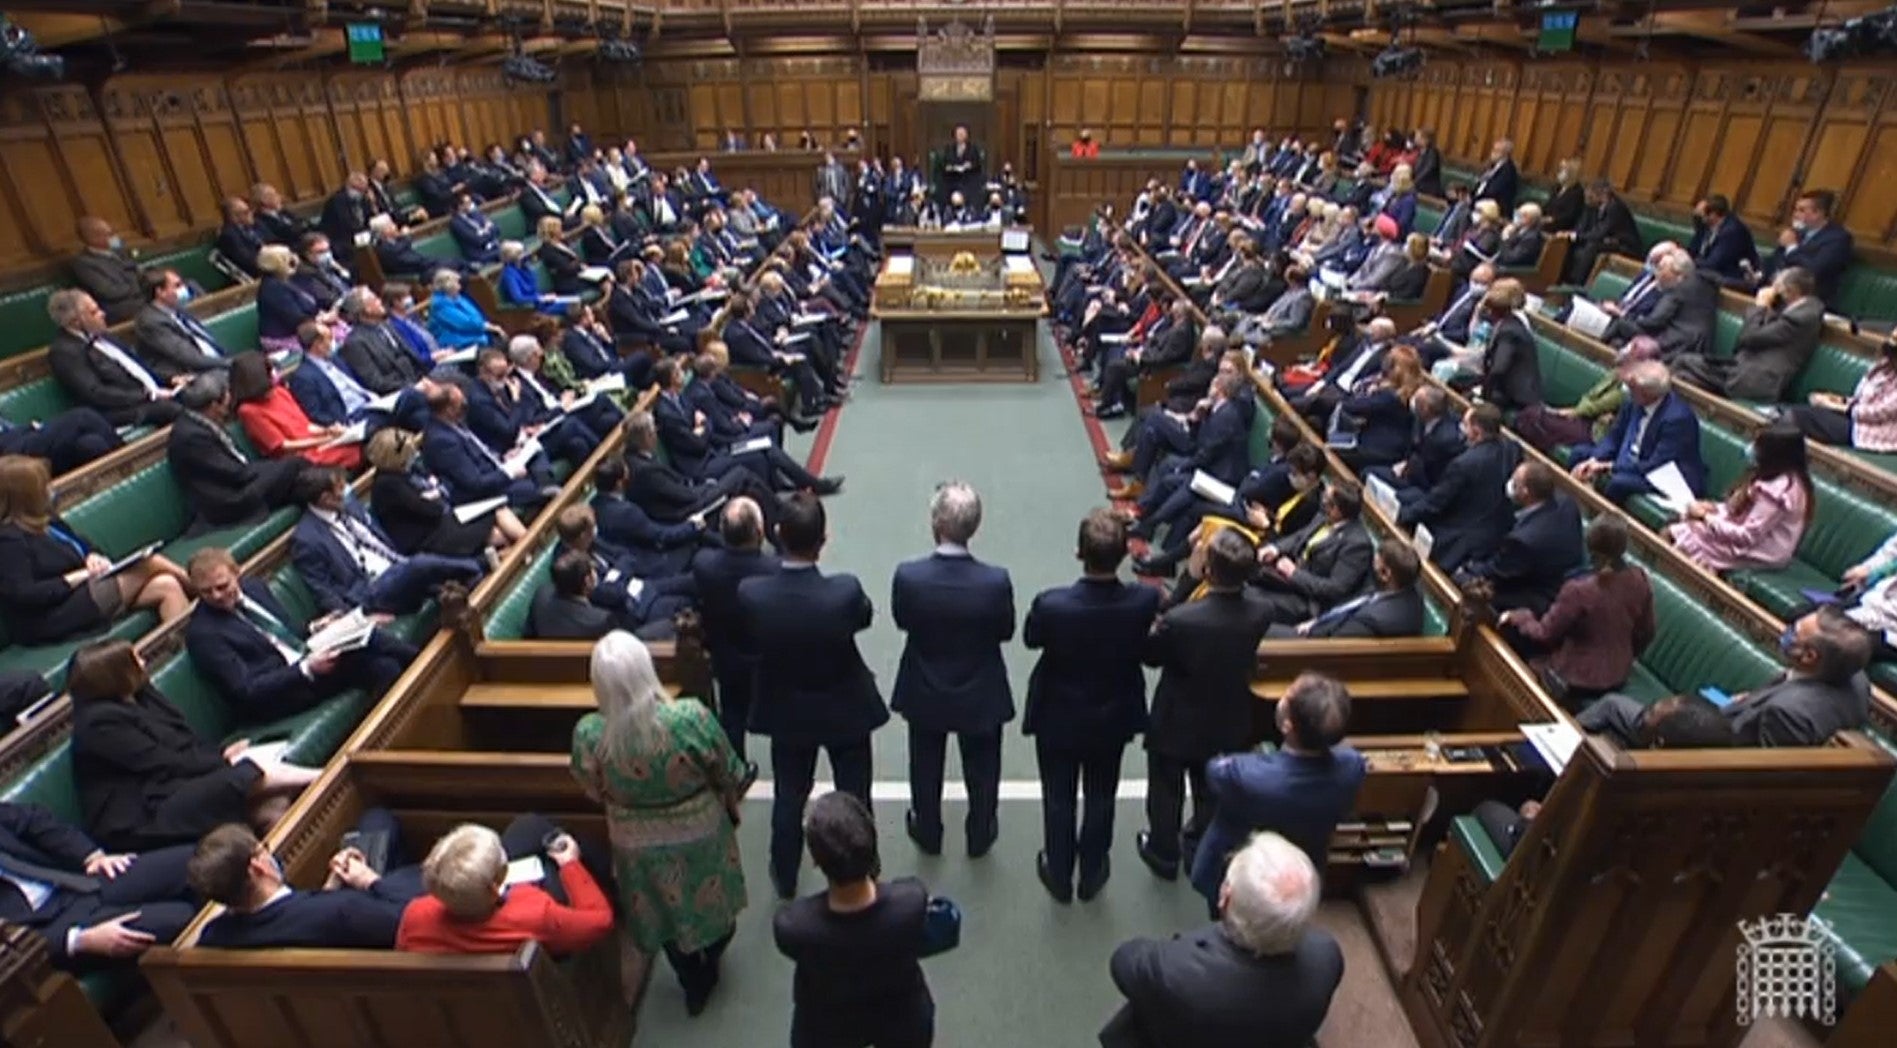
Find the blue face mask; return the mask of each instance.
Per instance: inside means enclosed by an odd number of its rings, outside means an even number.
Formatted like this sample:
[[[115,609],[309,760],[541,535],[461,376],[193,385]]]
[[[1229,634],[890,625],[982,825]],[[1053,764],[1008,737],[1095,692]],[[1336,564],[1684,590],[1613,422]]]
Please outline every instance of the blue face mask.
[[[1745,451],[1745,459],[1749,465],[1757,465],[1757,449],[1755,444],[1747,444]]]
[[[1779,650],[1788,658],[1795,658],[1798,651],[1802,645],[1798,637],[1796,626],[1792,624],[1787,626],[1778,639]]]
[[[109,239],[108,244],[109,249],[116,252],[124,249],[125,245],[123,238],[118,235],[114,235]]]
[[[182,305],[190,301],[192,297],[192,289],[188,285],[180,287],[177,296],[178,304]]]

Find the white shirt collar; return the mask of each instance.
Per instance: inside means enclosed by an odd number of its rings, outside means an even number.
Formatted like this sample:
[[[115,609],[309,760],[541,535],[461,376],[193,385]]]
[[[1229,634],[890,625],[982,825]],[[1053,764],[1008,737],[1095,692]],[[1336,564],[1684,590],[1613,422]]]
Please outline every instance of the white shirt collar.
[[[972,557],[971,553],[966,546],[950,542],[941,542],[935,548],[934,553],[939,556],[956,557]]]

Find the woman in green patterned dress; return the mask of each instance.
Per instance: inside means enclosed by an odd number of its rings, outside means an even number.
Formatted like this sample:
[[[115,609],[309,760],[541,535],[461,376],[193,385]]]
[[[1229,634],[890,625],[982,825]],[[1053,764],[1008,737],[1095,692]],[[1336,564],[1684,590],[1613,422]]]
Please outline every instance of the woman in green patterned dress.
[[[663,688],[647,647],[630,633],[614,631],[598,641],[591,656],[591,678],[600,712],[585,716],[574,729],[571,768],[577,780],[606,810],[619,900],[622,944],[651,959],[662,947],[684,988],[689,1014],[701,1014],[719,978],[719,961],[735,930],[735,920],[747,901],[735,826],[745,769],[710,710],[698,700],[672,700]]]

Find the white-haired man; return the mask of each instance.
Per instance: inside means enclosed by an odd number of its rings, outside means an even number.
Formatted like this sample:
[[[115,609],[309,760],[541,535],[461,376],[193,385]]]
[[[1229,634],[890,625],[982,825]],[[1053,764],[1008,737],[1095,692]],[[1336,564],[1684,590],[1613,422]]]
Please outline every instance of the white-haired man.
[[[986,855],[998,832],[997,810],[1002,727],[1016,715],[1001,644],[1013,638],[1015,622],[1011,580],[1006,569],[976,560],[967,547],[981,524],[981,497],[965,482],[950,480],[937,486],[929,505],[934,553],[899,565],[892,581],[892,611],[897,628],[908,634],[890,705],[908,721],[912,805],[906,816],[907,833],[925,853],[939,854],[942,839],[941,802],[947,735],[957,735],[969,799],[965,826],[970,857]]]
[[[1322,1024],[1344,971],[1343,957],[1334,937],[1310,924],[1322,891],[1320,874],[1302,848],[1278,834],[1259,833],[1231,859],[1219,892],[1217,922],[1167,940],[1135,939],[1120,945],[1109,962],[1112,979],[1128,1001],[1099,1034],[1102,1048],[1305,1048]]]

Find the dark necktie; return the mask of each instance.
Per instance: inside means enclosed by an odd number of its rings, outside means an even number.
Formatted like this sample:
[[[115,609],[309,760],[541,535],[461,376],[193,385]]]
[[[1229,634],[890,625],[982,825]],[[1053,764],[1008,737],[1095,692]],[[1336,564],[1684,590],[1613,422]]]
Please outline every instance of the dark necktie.
[[[84,893],[97,893],[104,883],[98,878],[43,866],[0,852],[0,871],[59,889]]]

